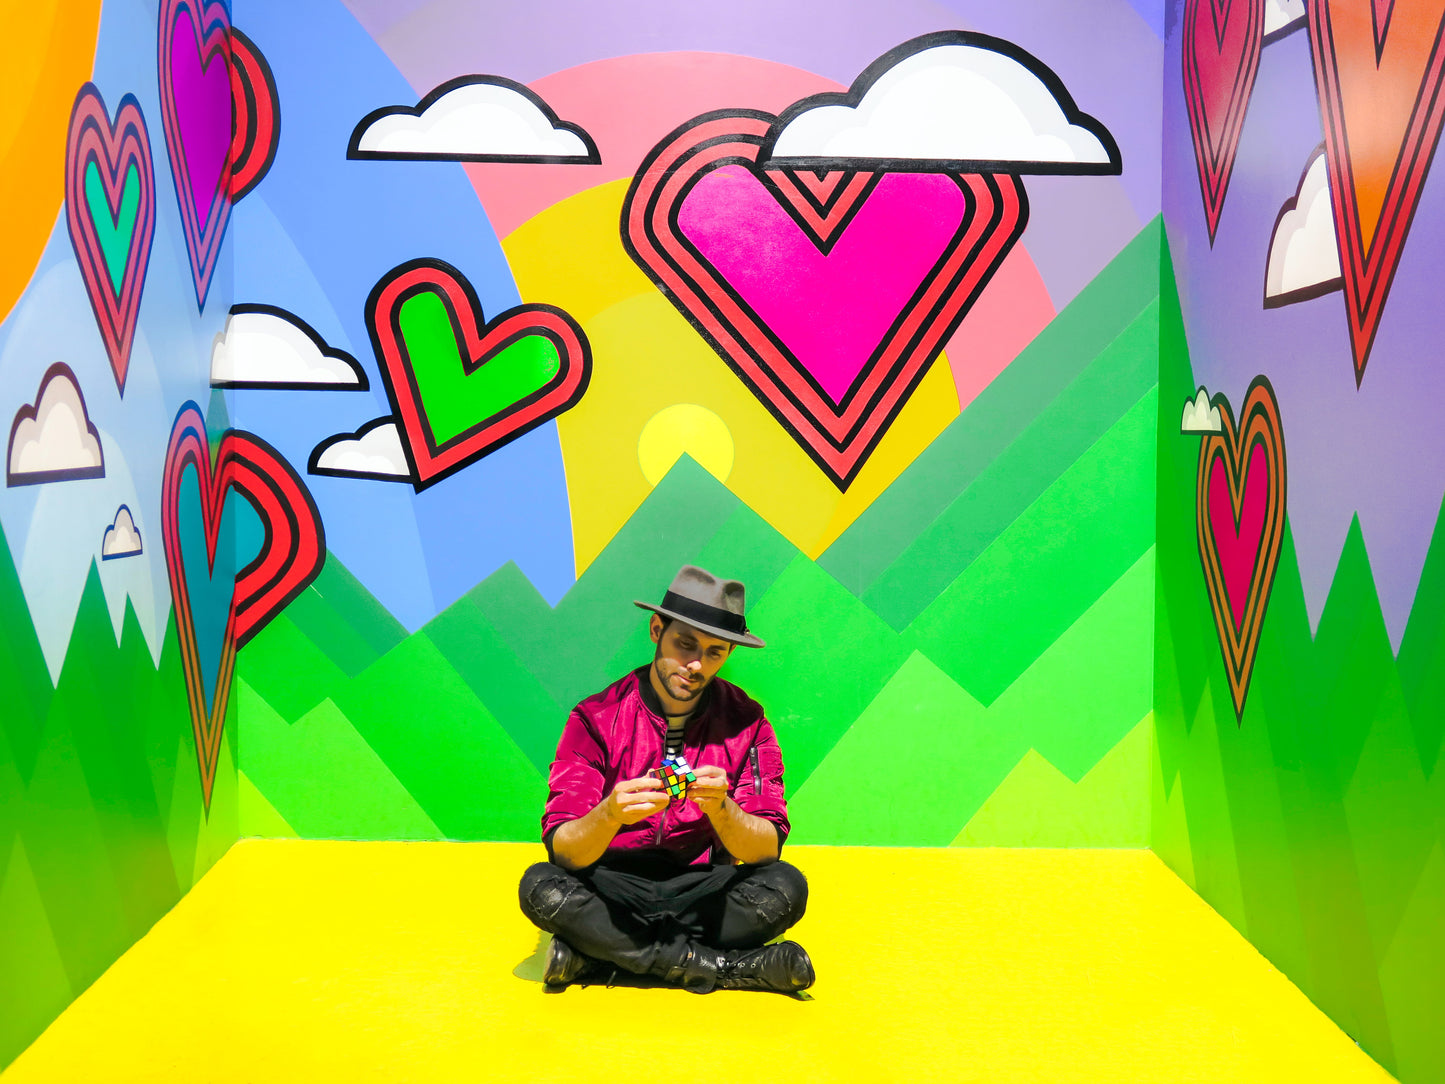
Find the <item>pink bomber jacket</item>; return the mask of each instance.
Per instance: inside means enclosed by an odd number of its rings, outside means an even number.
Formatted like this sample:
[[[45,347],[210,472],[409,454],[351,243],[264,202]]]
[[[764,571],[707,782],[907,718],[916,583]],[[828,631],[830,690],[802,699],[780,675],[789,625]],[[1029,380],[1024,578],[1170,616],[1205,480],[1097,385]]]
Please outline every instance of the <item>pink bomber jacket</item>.
[[[621,780],[639,778],[662,763],[667,720],[649,704],[640,687],[647,677],[643,666],[577,705],[567,719],[549,775],[549,796],[542,819],[542,835],[550,850],[551,834],[564,823],[587,814]],[[778,832],[780,848],[790,829],[784,794],[782,757],[776,737],[760,706],[735,685],[715,678],[704,694],[704,703],[687,724],[683,754],[692,766],[717,765],[728,774],[730,796],[744,811],[772,822]],[[693,802],[675,798],[663,811],[635,824],[621,827],[606,854],[654,849],[670,852],[681,864],[728,860],[706,815]]]

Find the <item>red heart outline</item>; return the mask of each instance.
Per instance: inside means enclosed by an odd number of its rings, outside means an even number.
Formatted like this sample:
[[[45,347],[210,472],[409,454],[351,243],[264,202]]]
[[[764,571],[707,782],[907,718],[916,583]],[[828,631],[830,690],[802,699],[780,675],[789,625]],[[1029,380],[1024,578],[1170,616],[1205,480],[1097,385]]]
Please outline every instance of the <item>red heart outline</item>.
[[[175,88],[171,79],[176,20],[184,12],[189,13],[196,36],[195,44],[203,68],[219,56],[235,79],[232,61],[232,32],[228,11],[219,0],[162,0],[159,13],[158,46],[158,78],[164,134],[199,308],[203,309],[230,214],[233,163],[228,153],[221,166],[206,223],[200,223],[191,190],[189,165],[182,138]],[[232,100],[233,129],[235,125],[235,104]]]
[[[259,437],[241,430],[229,429],[221,437],[213,469],[203,413],[194,402],[186,402],[176,418],[167,450],[161,494],[162,533],[205,805],[208,811],[220,747],[236,652],[316,578],[326,559],[325,537],[319,513],[308,489],[280,453]],[[262,551],[244,568],[238,569],[226,623],[212,704],[206,703],[194,618],[186,580],[179,521],[179,496],[186,468],[194,467],[199,487],[208,561],[214,563],[226,493],[232,488],[252,504],[266,529]]]
[[[390,403],[398,420],[415,490],[419,492],[573,407],[585,393],[591,377],[590,346],[581,328],[569,314],[554,306],[533,303],[516,306],[485,323],[481,304],[469,280],[455,267],[439,259],[421,258],[394,267],[373,288],[365,305],[365,318]],[[448,309],[466,373],[473,373],[509,345],[528,335],[542,335],[551,341],[559,356],[559,372],[542,388],[442,443],[436,442],[398,322],[402,302],[423,291],[437,294]]]
[[[1258,70],[1263,38],[1264,0],[1184,0],[1182,52],[1183,84],[1201,191],[1211,246],[1215,237],[1238,148],[1243,124]],[[1221,88],[1224,92],[1222,103],[1219,98]]]
[[[122,96],[112,125],[100,90],[89,81],[79,90],[72,111],[67,138],[65,181],[66,220],[69,236],[119,391],[123,397],[129,362],[156,224],[156,201],[152,154],[143,113],[133,93]],[[131,165],[136,166],[141,192],[133,236],[118,290],[112,290],[101,243],[85,194],[85,173],[91,161],[96,164],[112,214],[118,213],[123,196],[125,174]]]
[[[231,79],[234,129],[230,153],[232,168],[230,191],[232,204],[238,202],[256,186],[269,170],[279,146],[281,117],[274,75],[266,58],[251,40],[237,28],[231,28]]]
[[[1342,5],[1336,0],[1309,0],[1307,15],[1316,83],[1324,134],[1331,200],[1357,384],[1361,383],[1373,342],[1445,118],[1445,39],[1445,2],[1434,0],[1422,3],[1394,0],[1381,26],[1379,5]],[[1362,147],[1352,148],[1346,114],[1354,110],[1357,120],[1378,132],[1382,115],[1402,130],[1393,162],[1371,161]],[[1371,168],[1389,173],[1378,217],[1365,242],[1357,174],[1369,185]],[[1430,46],[1417,71],[1399,69],[1401,50],[1424,41]],[[1387,111],[1393,85],[1407,88],[1408,110],[1394,117]]]
[[[960,186],[968,208],[942,259],[923,279],[841,403],[834,405],[807,371],[711,265],[681,236],[676,213],[694,184],[710,171],[723,166],[743,166],[778,195],[778,184],[755,167],[761,145],[777,117],[756,110],[718,110],[680,126],[648,154],[632,181],[622,209],[622,239],[627,252],[840,489],[846,490],[1027,224],[1027,200],[1021,181],[1014,175],[943,173]],[[784,208],[805,229],[797,202],[788,198]],[[856,190],[851,199],[867,199],[867,190]],[[831,232],[846,228],[846,221],[829,227]]]
[[[1217,394],[1212,402],[1219,410],[1222,429],[1201,440],[1197,485],[1196,506],[1198,548],[1236,714],[1241,720],[1264,617],[1275,576],[1283,537],[1286,508],[1286,467],[1284,438],[1277,402],[1270,382],[1262,375],[1251,382],[1237,427],[1226,397]],[[1268,487],[1264,521],[1238,626],[1231,608],[1219,546],[1208,510],[1209,476],[1216,462],[1223,467],[1235,523],[1239,524],[1250,457],[1256,447],[1264,453]]]

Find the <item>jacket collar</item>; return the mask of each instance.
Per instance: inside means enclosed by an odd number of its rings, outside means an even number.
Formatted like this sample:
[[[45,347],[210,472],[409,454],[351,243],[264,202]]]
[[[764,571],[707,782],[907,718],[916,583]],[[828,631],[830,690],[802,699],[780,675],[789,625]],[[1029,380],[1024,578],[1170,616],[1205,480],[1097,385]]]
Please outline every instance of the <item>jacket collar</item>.
[[[645,708],[652,714],[665,721],[667,717],[663,710],[660,700],[649,678],[650,664],[646,664],[634,671],[636,677],[639,696]],[[713,685],[717,679],[715,678],[704,690],[694,710],[689,716],[689,720],[695,720],[706,713],[713,699]]]

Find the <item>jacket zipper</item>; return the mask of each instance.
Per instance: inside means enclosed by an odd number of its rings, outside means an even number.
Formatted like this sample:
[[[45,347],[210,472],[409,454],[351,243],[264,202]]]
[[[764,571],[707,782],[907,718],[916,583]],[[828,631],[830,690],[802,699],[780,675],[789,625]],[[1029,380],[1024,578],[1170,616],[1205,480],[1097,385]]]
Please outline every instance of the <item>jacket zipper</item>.
[[[755,793],[761,796],[761,775],[760,771],[758,750],[757,746],[752,746],[749,752],[749,759],[752,772]]]
[[[668,804],[661,810],[654,833],[654,846],[660,846],[662,841],[669,812],[671,808],[671,799],[669,798]],[[663,756],[666,756],[665,738],[664,740]]]
[[[668,804],[664,807],[659,816],[657,825],[654,832],[654,846],[661,846],[666,827],[666,823],[670,813],[672,802],[670,798]],[[661,720],[663,731],[663,746],[661,754],[664,759],[667,755],[666,738],[667,721],[665,717]],[[682,751],[684,756],[686,755],[685,746]]]

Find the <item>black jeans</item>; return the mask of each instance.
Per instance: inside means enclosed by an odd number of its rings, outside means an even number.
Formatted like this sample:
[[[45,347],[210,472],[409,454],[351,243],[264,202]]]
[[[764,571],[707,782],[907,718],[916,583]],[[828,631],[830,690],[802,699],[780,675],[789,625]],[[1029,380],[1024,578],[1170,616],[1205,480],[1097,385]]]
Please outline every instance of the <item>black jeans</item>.
[[[601,864],[574,872],[544,861],[528,868],[520,881],[519,898],[522,911],[540,929],[559,936],[583,954],[636,974],[651,974],[673,981],[685,981],[701,957],[719,950],[757,948],[778,936],[803,917],[809,892],[803,874],[789,863],[778,861],[763,865],[707,866],[696,869],[649,865],[643,863]]]

